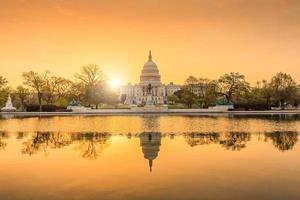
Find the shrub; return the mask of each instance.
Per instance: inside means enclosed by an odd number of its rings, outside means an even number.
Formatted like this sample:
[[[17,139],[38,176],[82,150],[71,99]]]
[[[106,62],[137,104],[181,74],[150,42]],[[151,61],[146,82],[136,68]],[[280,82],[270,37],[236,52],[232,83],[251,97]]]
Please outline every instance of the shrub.
[[[65,111],[66,108],[64,107],[59,107],[55,105],[42,105],[42,111],[45,112],[52,112],[61,111]],[[32,105],[28,105],[26,108],[27,112],[39,112],[39,105],[34,104]]]

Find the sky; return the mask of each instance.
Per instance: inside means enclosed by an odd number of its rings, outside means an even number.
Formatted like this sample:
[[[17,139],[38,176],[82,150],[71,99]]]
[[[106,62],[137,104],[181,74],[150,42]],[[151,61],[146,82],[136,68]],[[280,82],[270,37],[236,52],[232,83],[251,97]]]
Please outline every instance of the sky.
[[[182,84],[189,75],[206,78],[215,79],[225,73],[233,71],[243,73],[249,82],[253,84],[258,80],[269,79],[276,73],[282,71],[290,74],[300,83],[300,0],[294,0],[126,0],[0,0],[0,74],[8,79],[11,85],[15,86],[22,83],[21,72],[33,70],[40,72],[48,70],[55,75],[73,79],[74,73],[78,72],[81,66],[89,64],[98,64],[109,79],[119,80],[123,85],[128,82],[137,83],[143,64],[147,61],[148,51],[152,50],[153,58],[160,71],[162,82],[166,83],[171,82]]]

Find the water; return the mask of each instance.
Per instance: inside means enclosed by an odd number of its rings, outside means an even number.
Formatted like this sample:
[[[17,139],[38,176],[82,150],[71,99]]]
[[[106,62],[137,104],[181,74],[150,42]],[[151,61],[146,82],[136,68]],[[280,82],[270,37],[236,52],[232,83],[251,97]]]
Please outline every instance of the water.
[[[231,117],[223,116],[199,117],[177,116],[126,116],[76,117],[22,118],[0,119],[0,199],[22,200],[85,199],[195,199],[279,199],[300,199],[300,145],[299,141],[300,123],[300,116],[283,116],[274,116]]]

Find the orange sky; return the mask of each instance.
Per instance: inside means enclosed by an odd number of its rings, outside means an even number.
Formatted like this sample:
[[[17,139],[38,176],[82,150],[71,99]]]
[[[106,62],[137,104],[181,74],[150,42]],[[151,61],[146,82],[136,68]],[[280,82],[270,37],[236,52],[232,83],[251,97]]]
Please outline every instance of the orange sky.
[[[295,79],[300,83],[300,0],[294,0],[156,0],[25,0],[0,0],[0,75],[6,76],[12,85],[21,84],[21,72],[32,70],[39,71],[50,70],[54,74],[70,78],[79,70],[80,66],[91,63],[95,63],[102,67],[104,72],[114,79],[120,79],[121,83],[138,82],[141,69],[146,60],[149,48],[153,51],[153,57],[159,68],[163,82],[171,82],[182,83],[187,76],[192,74],[199,77],[216,78],[227,72],[236,71],[243,73],[251,83],[263,79],[268,79],[277,72],[282,71],[292,74]]]

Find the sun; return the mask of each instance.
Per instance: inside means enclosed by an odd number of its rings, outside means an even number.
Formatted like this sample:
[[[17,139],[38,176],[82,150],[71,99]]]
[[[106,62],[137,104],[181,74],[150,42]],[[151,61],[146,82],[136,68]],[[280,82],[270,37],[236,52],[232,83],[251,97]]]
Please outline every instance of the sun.
[[[117,88],[120,87],[120,81],[116,79],[112,79],[108,81],[109,86],[113,88]]]

